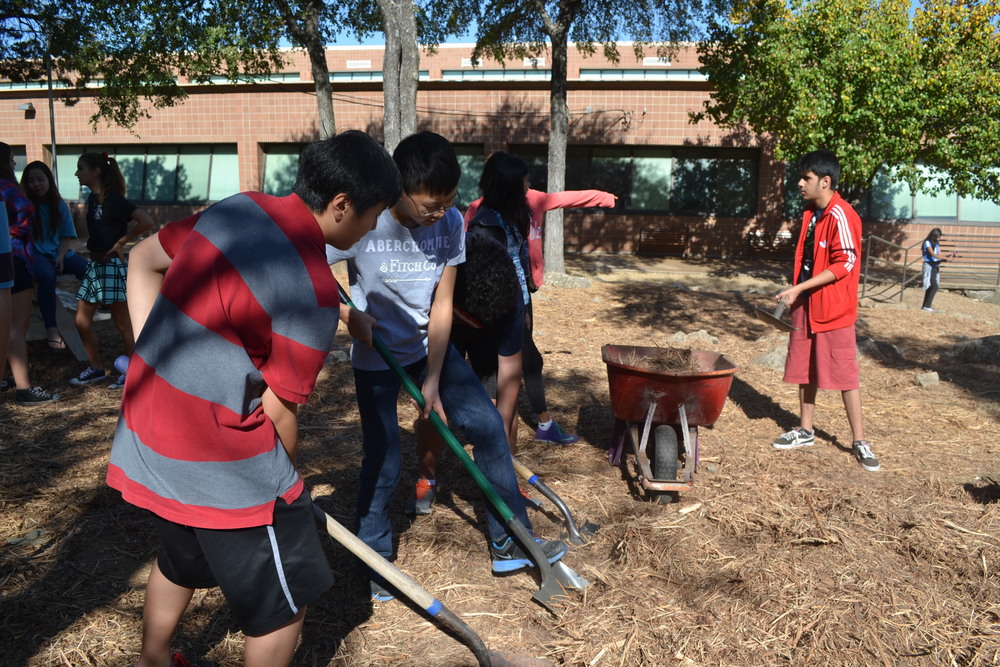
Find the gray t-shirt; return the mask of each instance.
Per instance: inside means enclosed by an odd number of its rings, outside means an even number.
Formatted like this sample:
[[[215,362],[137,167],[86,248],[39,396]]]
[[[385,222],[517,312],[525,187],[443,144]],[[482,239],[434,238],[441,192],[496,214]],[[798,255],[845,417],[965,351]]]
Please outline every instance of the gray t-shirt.
[[[349,250],[343,252],[327,245],[327,260],[332,264],[347,259],[351,297],[356,307],[377,319],[377,332],[399,363],[406,365],[419,361],[427,355],[429,314],[435,290],[445,267],[465,262],[465,227],[463,217],[457,209],[452,208],[434,225],[407,228],[398,222],[387,208],[379,218],[377,226]],[[362,370],[385,370],[387,366],[376,350],[355,344],[352,348],[352,366]]]

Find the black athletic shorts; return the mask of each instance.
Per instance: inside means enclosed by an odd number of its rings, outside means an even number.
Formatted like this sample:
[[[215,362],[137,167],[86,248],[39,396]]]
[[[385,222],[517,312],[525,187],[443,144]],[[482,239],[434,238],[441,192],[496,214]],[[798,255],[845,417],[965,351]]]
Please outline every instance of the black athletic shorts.
[[[327,591],[333,585],[333,576],[319,538],[318,529],[309,494],[304,492],[291,505],[279,498],[276,502],[271,525],[228,530],[191,528],[152,515],[161,541],[157,565],[169,581],[186,588],[206,588],[219,586],[244,634],[250,636],[265,634],[287,623],[302,609]]]

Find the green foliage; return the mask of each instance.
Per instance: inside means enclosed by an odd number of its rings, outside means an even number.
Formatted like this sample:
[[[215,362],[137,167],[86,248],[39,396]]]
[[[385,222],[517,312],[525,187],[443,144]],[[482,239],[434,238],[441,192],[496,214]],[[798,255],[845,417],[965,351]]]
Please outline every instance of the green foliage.
[[[837,153],[845,169],[841,189],[854,199],[868,188],[880,169],[906,181],[915,190],[944,190],[1000,201],[1000,181],[995,167],[1000,166],[1000,86],[996,74],[1000,65],[1000,40],[997,32],[998,0],[957,3],[947,0],[926,0],[912,12],[909,0],[733,0],[727,19],[710,23],[710,39],[698,46],[703,68],[714,88],[712,98],[692,120],[709,118],[727,128],[746,127],[775,138],[777,158],[789,160],[816,148],[827,148]],[[922,164],[941,174],[941,178],[928,180]]]
[[[254,0],[183,0],[175,2],[144,0],[64,0],[58,3],[35,0],[0,0],[0,76],[17,82],[43,79],[47,57],[51,57],[54,78],[66,87],[57,89],[69,103],[87,84],[98,84],[96,99],[98,110],[93,119],[132,128],[139,119],[147,114],[142,100],[148,100],[155,109],[178,103],[187,95],[176,79],[178,75],[200,80],[219,73],[234,79],[241,74],[266,74],[281,68],[283,59],[277,45],[284,28],[271,3]]]
[[[548,0],[491,0],[483,6],[479,17],[475,58],[489,56],[502,62],[514,58],[541,56],[548,48],[550,43],[561,35],[573,42],[582,53],[593,54],[600,48],[604,56],[616,64],[621,58],[617,42],[630,39],[636,59],[641,59],[645,45],[656,44],[664,56],[675,50],[677,42],[693,38],[697,31],[698,19],[713,6],[712,0]]]

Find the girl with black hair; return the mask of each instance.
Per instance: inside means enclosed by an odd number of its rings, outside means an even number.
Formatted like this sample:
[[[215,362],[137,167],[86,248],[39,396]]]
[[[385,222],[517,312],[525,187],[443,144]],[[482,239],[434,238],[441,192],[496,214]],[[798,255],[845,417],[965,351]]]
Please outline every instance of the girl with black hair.
[[[922,307],[923,311],[934,312],[931,306],[934,298],[939,288],[939,271],[942,260],[939,242],[942,235],[942,230],[934,227],[922,243],[923,269],[923,288],[925,292]]]
[[[529,169],[524,160],[502,151],[496,151],[485,163],[480,185],[484,197],[471,205],[464,216],[470,227],[481,226],[507,247],[518,275],[525,306],[525,333],[523,349],[523,374],[525,390],[538,423],[534,439],[559,445],[569,445],[578,441],[580,437],[566,431],[549,416],[542,376],[543,358],[533,340],[533,316],[530,296],[544,281],[541,222],[546,211],[561,208],[600,206],[614,208],[616,195],[598,190],[574,191],[547,193],[530,189]]]
[[[126,278],[125,247],[130,241],[152,229],[153,222],[150,216],[125,198],[125,180],[115,159],[99,153],[86,153],[79,158],[76,175],[80,183],[91,190],[87,203],[88,249],[90,257],[82,283],[77,293],[77,310],[75,322],[88,358],[88,367],[77,376],[70,379],[70,385],[81,386],[102,381],[107,375],[101,360],[98,340],[93,328],[94,316],[99,306],[107,306],[121,336],[125,355],[130,357],[134,347],[134,338],[126,300]],[[109,389],[122,389],[125,378],[124,372],[117,380],[109,385]]]
[[[55,287],[57,275],[72,274],[79,280],[83,279],[87,264],[86,259],[70,250],[70,242],[77,237],[73,219],[66,202],[62,199],[50,168],[43,162],[35,161],[28,164],[21,177],[21,185],[34,206],[35,214],[32,226],[34,246],[34,265],[38,306],[46,328],[46,340],[50,348],[57,350],[66,349],[66,344],[57,328]]]

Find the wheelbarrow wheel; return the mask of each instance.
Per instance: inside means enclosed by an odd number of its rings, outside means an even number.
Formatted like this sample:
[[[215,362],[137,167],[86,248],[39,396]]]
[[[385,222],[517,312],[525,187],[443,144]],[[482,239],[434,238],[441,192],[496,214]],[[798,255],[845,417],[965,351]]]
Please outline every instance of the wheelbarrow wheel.
[[[663,481],[673,481],[677,479],[678,463],[678,441],[675,429],[669,425],[659,425],[654,432],[654,450],[653,471],[656,479]],[[660,504],[670,504],[679,498],[675,492],[658,493],[655,499]]]

